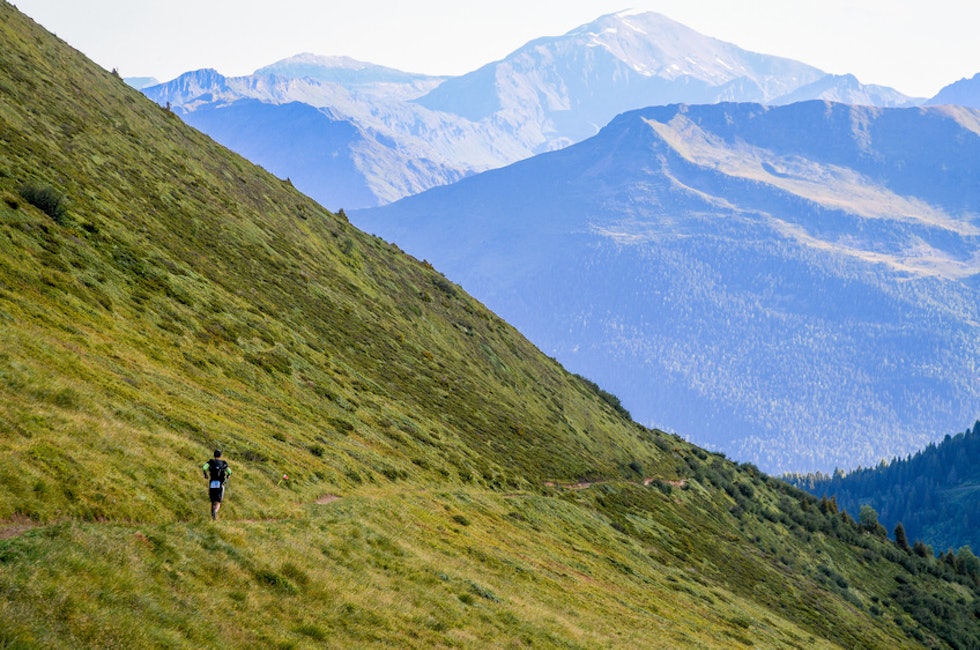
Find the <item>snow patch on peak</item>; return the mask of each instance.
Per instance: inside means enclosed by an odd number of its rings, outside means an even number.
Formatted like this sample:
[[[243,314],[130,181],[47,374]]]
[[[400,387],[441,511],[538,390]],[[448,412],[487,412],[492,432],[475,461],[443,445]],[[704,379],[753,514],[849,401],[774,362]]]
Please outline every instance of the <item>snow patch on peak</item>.
[[[445,78],[411,73],[343,56],[327,56],[308,53],[301,53],[256,70],[253,76],[259,78],[272,76],[293,81],[327,84],[337,84],[351,91],[363,92],[367,91],[372,92],[386,87],[401,99],[406,93],[415,96],[423,94]]]
[[[633,24],[628,21],[624,21],[623,24],[628,27],[636,33],[643,35],[648,35],[647,31]]]
[[[645,36],[649,34],[646,29],[637,24],[638,21],[632,21],[628,18],[640,18],[653,12],[649,12],[641,10],[632,9],[613,14],[620,19],[620,23],[637,33]],[[658,16],[658,14],[653,14],[653,16]]]
[[[361,70],[372,67],[373,64],[360,61],[347,56],[318,55],[313,53],[305,52],[281,60],[257,70],[255,74],[260,74],[271,69],[297,65],[312,66],[334,69]]]
[[[633,8],[629,8],[614,13],[613,15],[617,17],[626,17],[645,14],[649,13],[653,13],[646,10]]]

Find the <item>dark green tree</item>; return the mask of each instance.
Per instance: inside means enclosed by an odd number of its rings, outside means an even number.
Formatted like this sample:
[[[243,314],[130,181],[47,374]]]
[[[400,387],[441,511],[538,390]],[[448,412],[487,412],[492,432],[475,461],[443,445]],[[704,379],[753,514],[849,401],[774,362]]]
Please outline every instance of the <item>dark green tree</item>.
[[[869,505],[861,505],[859,517],[859,526],[862,531],[882,537],[887,537],[887,531],[878,521],[878,514],[876,510]]]
[[[837,503],[836,496],[831,496],[829,499],[825,496],[821,498],[820,507],[821,512],[825,514],[836,514],[840,511]]]
[[[926,544],[922,540],[918,540],[914,543],[913,548],[914,552],[921,557],[934,557],[934,552],[932,547]]]
[[[903,525],[900,521],[895,528],[894,533],[896,544],[903,550],[907,552],[911,552],[911,548],[909,544],[907,536]]]
[[[957,551],[956,558],[957,572],[970,577],[975,581],[980,580],[980,558],[977,557],[968,546],[964,546]]]

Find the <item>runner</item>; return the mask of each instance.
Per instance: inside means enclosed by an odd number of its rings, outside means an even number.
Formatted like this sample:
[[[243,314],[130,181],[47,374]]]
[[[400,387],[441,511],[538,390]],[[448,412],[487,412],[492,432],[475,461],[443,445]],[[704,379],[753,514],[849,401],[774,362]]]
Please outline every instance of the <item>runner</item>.
[[[219,448],[214,451],[214,458],[210,459],[203,465],[202,469],[204,477],[209,480],[209,495],[211,503],[211,519],[216,521],[218,512],[221,506],[226,482],[230,476],[231,472],[227,462],[221,459],[222,452]]]

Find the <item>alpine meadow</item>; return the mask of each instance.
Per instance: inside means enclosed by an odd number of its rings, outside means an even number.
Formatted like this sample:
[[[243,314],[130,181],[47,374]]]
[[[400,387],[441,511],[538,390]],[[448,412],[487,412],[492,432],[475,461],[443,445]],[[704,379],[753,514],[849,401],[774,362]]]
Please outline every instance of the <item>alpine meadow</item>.
[[[939,561],[907,551],[876,526],[774,478],[631,420],[616,398],[588,379],[571,374],[432,267],[355,228],[279,179],[221,147],[0,0],[0,508],[0,648],[372,648],[974,648],[980,646],[980,563]],[[218,520],[211,522],[201,466],[218,447],[234,472]]]

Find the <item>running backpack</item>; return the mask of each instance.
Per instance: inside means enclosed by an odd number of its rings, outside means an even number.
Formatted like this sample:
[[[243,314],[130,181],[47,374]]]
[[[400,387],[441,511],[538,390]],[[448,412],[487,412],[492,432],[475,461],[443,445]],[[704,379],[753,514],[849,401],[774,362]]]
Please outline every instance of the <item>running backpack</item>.
[[[224,483],[227,475],[227,468],[228,466],[226,462],[222,460],[213,460],[215,459],[209,461],[209,466],[208,464],[210,479],[212,481],[216,480]]]

